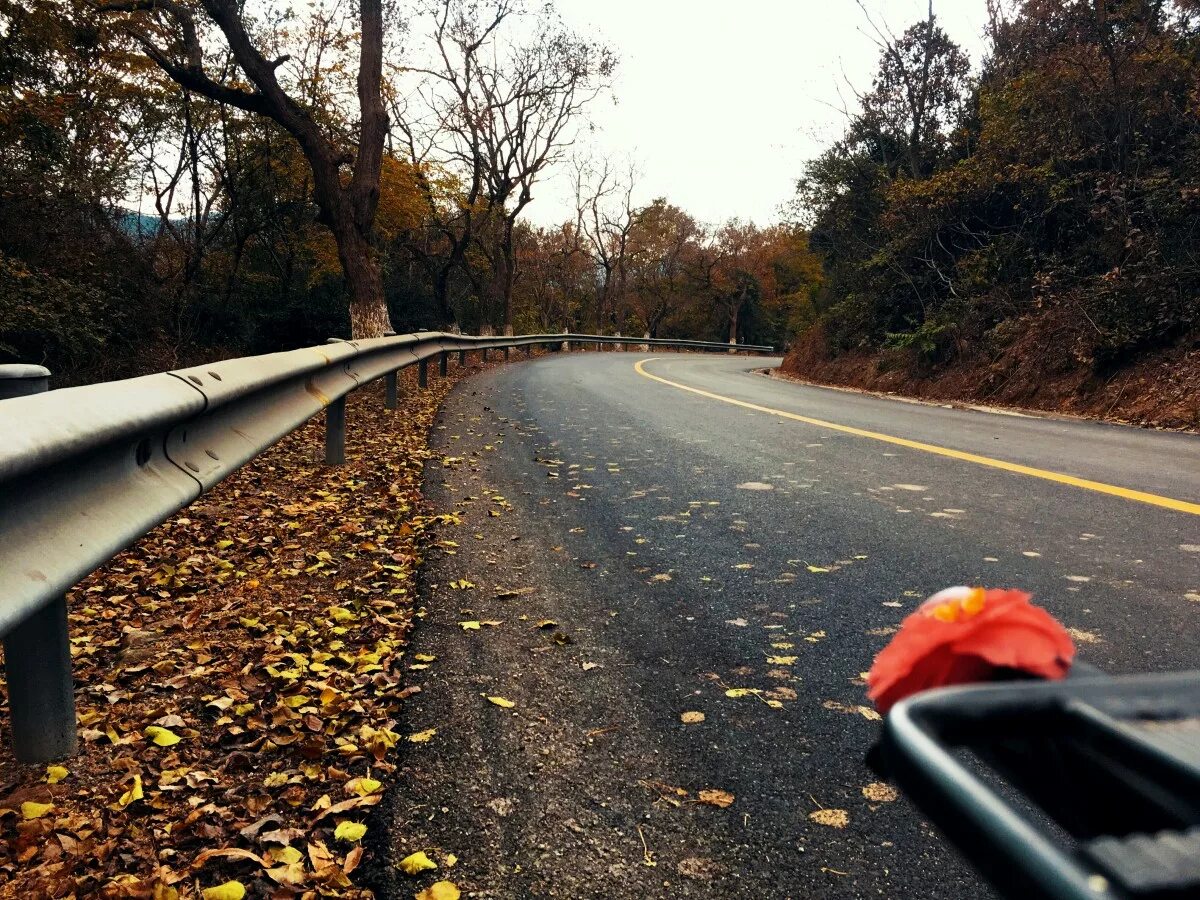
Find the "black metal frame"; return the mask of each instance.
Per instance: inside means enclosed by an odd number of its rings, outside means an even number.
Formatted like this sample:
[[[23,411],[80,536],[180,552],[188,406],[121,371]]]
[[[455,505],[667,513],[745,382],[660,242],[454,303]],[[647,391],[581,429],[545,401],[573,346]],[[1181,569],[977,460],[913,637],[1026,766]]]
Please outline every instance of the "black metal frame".
[[[881,749],[887,772],[945,835],[1005,897],[1087,900],[1200,896],[1200,671],[1112,678],[1093,675],[1056,682],[1013,682],[929,691],[897,704],[885,721]],[[1021,810],[1008,788],[1021,792],[1037,809]],[[1004,779],[1009,788],[993,787],[985,768]],[[956,751],[970,751],[982,766],[970,762]]]

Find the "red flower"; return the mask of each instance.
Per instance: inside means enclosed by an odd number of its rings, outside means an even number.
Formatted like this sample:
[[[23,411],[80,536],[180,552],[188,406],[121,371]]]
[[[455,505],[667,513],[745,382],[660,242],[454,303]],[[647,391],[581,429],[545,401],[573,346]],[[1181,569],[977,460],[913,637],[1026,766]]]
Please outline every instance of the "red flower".
[[[1066,630],[1048,612],[1030,603],[1030,595],[1020,590],[957,587],[938,592],[904,620],[890,644],[878,654],[868,675],[869,695],[881,713],[886,713],[897,701],[922,690],[949,685],[988,680],[1001,670],[1016,670],[1049,679],[1062,679],[1069,669],[1076,650]]]

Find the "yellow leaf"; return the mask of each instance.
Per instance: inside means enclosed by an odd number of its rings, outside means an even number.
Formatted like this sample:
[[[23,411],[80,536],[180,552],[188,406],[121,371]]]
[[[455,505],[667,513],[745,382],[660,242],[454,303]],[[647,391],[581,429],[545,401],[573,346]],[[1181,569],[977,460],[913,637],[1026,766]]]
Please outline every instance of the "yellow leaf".
[[[422,891],[414,895],[415,900],[459,900],[461,893],[454,883],[447,881],[439,881]]]
[[[419,653],[420,654],[415,654],[414,658],[418,661],[424,663],[430,663],[436,660],[437,657],[435,655]]]
[[[382,782],[369,777],[365,776],[353,779],[346,784],[347,791],[362,796],[367,796],[380,790],[382,786]]]
[[[831,569],[826,567],[814,566],[816,565],[807,564],[806,567],[809,572],[814,573],[827,573],[831,571]]]
[[[451,853],[446,856],[445,861],[445,866],[448,868],[453,867],[458,862],[458,858],[455,854]]]
[[[263,783],[266,788],[273,788],[282,786],[288,783],[288,776],[284,773],[280,772],[276,772],[267,775]]]
[[[232,546],[234,542],[232,540],[225,539],[219,540],[216,544],[217,548],[222,550],[227,549]]]
[[[740,698],[751,695],[761,693],[758,689],[740,688],[732,688],[725,691],[725,696],[732,698]]]
[[[793,665],[799,657],[796,656],[767,656],[767,663],[773,665]]]
[[[404,858],[399,865],[402,870],[407,874],[411,876],[415,876],[426,870],[432,870],[437,868],[437,864],[432,861],[424,851],[419,851]]]
[[[335,839],[352,843],[361,840],[367,830],[366,825],[347,820],[339,823],[336,828],[334,834]]]
[[[274,861],[284,863],[290,865],[300,862],[304,855],[296,848],[289,846],[285,846],[271,852],[271,856]]]
[[[51,803],[39,803],[31,801],[27,801],[22,803],[20,808],[23,819],[27,820],[40,818],[50,812],[55,806]]]
[[[121,795],[117,802],[120,808],[125,808],[135,801],[144,799],[143,788],[140,775],[135,775],[132,787]]]
[[[865,798],[870,801],[879,803],[895,801],[899,796],[897,790],[893,787],[884,783],[878,782],[874,782],[862,788],[862,793]]]
[[[705,721],[705,715],[703,712],[695,711],[686,711],[681,714],[681,721],[685,724],[697,724]]]
[[[46,781],[50,784],[55,784],[65,779],[69,774],[69,770],[64,767],[55,765],[47,766],[47,772]]]
[[[735,798],[733,794],[726,791],[715,789],[709,789],[699,791],[699,802],[723,808],[726,808],[733,804]]]
[[[816,823],[830,827],[840,829],[844,828],[848,825],[849,819],[848,814],[845,810],[837,809],[821,809],[809,814],[809,819]]]
[[[160,726],[150,725],[144,731],[144,735],[152,740],[155,745],[162,747],[167,747],[172,746],[180,742],[181,738],[177,735],[168,729]]]
[[[459,622],[460,627],[464,630],[480,630],[481,624],[479,621],[472,620],[466,621]]]
[[[239,881],[230,881],[221,885],[209,888],[203,889],[202,894],[203,900],[242,900],[246,895],[246,889]]]
[[[431,728],[409,735],[409,741],[415,743],[424,743],[429,741],[436,733],[436,728]]]
[[[500,696],[490,696],[486,698],[493,704],[503,708],[513,708],[516,704],[512,701]]]

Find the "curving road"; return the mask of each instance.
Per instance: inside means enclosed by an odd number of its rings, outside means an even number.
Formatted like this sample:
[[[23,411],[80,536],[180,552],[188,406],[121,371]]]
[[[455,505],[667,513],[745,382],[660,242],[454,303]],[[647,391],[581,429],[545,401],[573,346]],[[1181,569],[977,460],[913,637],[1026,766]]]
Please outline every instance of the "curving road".
[[[1200,628],[1200,436],[916,404],[777,381],[751,372],[776,360],[684,355],[590,353],[547,357],[484,372],[458,385],[443,411],[426,487],[435,504],[462,517],[426,570],[428,617],[417,633],[415,652],[435,656],[410,707],[412,730],[437,727],[435,740],[409,749],[401,792],[389,810],[393,856],[436,847],[461,858],[451,874],[462,889],[484,897],[987,897],[989,893],[906,803],[884,799],[861,761],[879,726],[863,714],[861,677],[897,622],[930,592],[960,582],[1024,587],[1073,630],[1084,658],[1113,672],[1193,667]],[[736,798],[726,809],[697,801],[703,789],[725,790]],[[408,897],[417,883],[397,875],[385,892]],[[484,697],[501,696],[517,704],[505,710]],[[699,724],[680,721],[684,712],[705,714]],[[464,630],[462,621],[498,622]]]

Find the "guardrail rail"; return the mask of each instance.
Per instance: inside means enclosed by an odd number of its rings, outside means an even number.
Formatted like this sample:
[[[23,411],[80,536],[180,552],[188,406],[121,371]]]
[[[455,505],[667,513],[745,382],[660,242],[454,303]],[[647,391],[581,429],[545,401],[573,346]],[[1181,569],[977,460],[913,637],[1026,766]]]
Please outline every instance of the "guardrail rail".
[[[772,347],[695,341],[573,334],[478,337],[436,331],[355,341],[332,340],[321,346],[243,358],[112,382],[48,391],[49,372],[40,366],[0,365],[0,588],[0,634],[3,638],[13,748],[18,761],[45,762],[75,754],[77,743],[66,599],[70,587],[321,411],[326,412],[325,460],[334,465],[345,462],[346,396],[380,377],[386,380],[385,407],[398,409],[397,372],[416,364],[419,387],[428,385],[428,364],[435,359],[443,376],[454,352],[461,366],[472,351],[487,361],[489,353],[541,346],[569,351],[573,345],[617,345],[715,351],[771,352]]]

